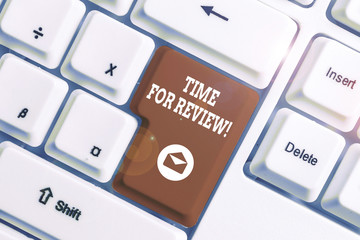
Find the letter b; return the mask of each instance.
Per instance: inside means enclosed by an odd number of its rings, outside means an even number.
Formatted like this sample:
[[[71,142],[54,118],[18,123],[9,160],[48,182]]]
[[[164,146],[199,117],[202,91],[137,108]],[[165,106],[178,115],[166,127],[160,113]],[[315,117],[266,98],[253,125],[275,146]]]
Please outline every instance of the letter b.
[[[26,117],[29,110],[27,108],[23,108],[25,109],[22,109],[20,113],[18,114],[17,118],[25,118]]]

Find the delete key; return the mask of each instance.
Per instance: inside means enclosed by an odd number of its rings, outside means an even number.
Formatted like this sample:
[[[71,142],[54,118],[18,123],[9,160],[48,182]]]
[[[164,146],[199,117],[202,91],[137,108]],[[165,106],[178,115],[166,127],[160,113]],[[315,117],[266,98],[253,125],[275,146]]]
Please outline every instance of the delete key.
[[[255,109],[259,99],[258,94],[253,90],[167,47],[161,47],[156,52],[148,68],[130,105],[132,111],[142,118],[141,126],[113,182],[114,189],[121,194],[141,204],[158,213],[187,227],[195,225],[221,174]]]

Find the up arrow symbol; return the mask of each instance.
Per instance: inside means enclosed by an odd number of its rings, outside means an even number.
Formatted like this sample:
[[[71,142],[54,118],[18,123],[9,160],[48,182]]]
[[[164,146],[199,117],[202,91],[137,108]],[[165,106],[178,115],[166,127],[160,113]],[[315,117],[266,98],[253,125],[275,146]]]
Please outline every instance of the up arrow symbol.
[[[214,11],[213,10],[214,6],[201,6],[202,8],[209,17],[211,13],[212,14],[226,21],[230,20],[226,17]]]
[[[41,195],[39,201],[39,202],[45,205],[46,205],[50,197],[53,197],[53,195],[50,187],[46,187],[48,188],[45,188],[39,191],[43,193]]]

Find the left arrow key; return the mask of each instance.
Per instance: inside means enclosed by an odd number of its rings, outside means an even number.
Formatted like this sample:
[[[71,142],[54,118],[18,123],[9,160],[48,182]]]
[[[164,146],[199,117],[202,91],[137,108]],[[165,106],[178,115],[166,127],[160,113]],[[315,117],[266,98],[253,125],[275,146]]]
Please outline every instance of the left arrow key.
[[[49,198],[53,197],[53,194],[50,187],[46,187],[48,188],[41,189],[40,192],[42,193],[40,197],[39,202],[45,205],[46,205],[49,199]]]

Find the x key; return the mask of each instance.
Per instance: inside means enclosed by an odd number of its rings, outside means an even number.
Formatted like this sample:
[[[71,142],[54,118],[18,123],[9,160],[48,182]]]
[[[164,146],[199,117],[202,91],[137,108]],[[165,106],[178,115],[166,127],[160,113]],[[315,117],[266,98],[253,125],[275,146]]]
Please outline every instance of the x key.
[[[100,12],[93,12],[87,15],[84,26],[86,26],[79,34],[76,41],[79,43],[72,46],[71,51],[73,54],[67,56],[62,67],[61,71],[64,76],[70,80],[88,89],[117,104],[122,105],[127,102],[154,49],[155,45],[151,38],[139,32]]]
[[[117,67],[118,66],[111,64],[113,63],[110,63],[110,67],[106,72],[105,70],[105,74],[109,74],[110,72],[110,76],[113,76],[113,69],[114,71]]]

